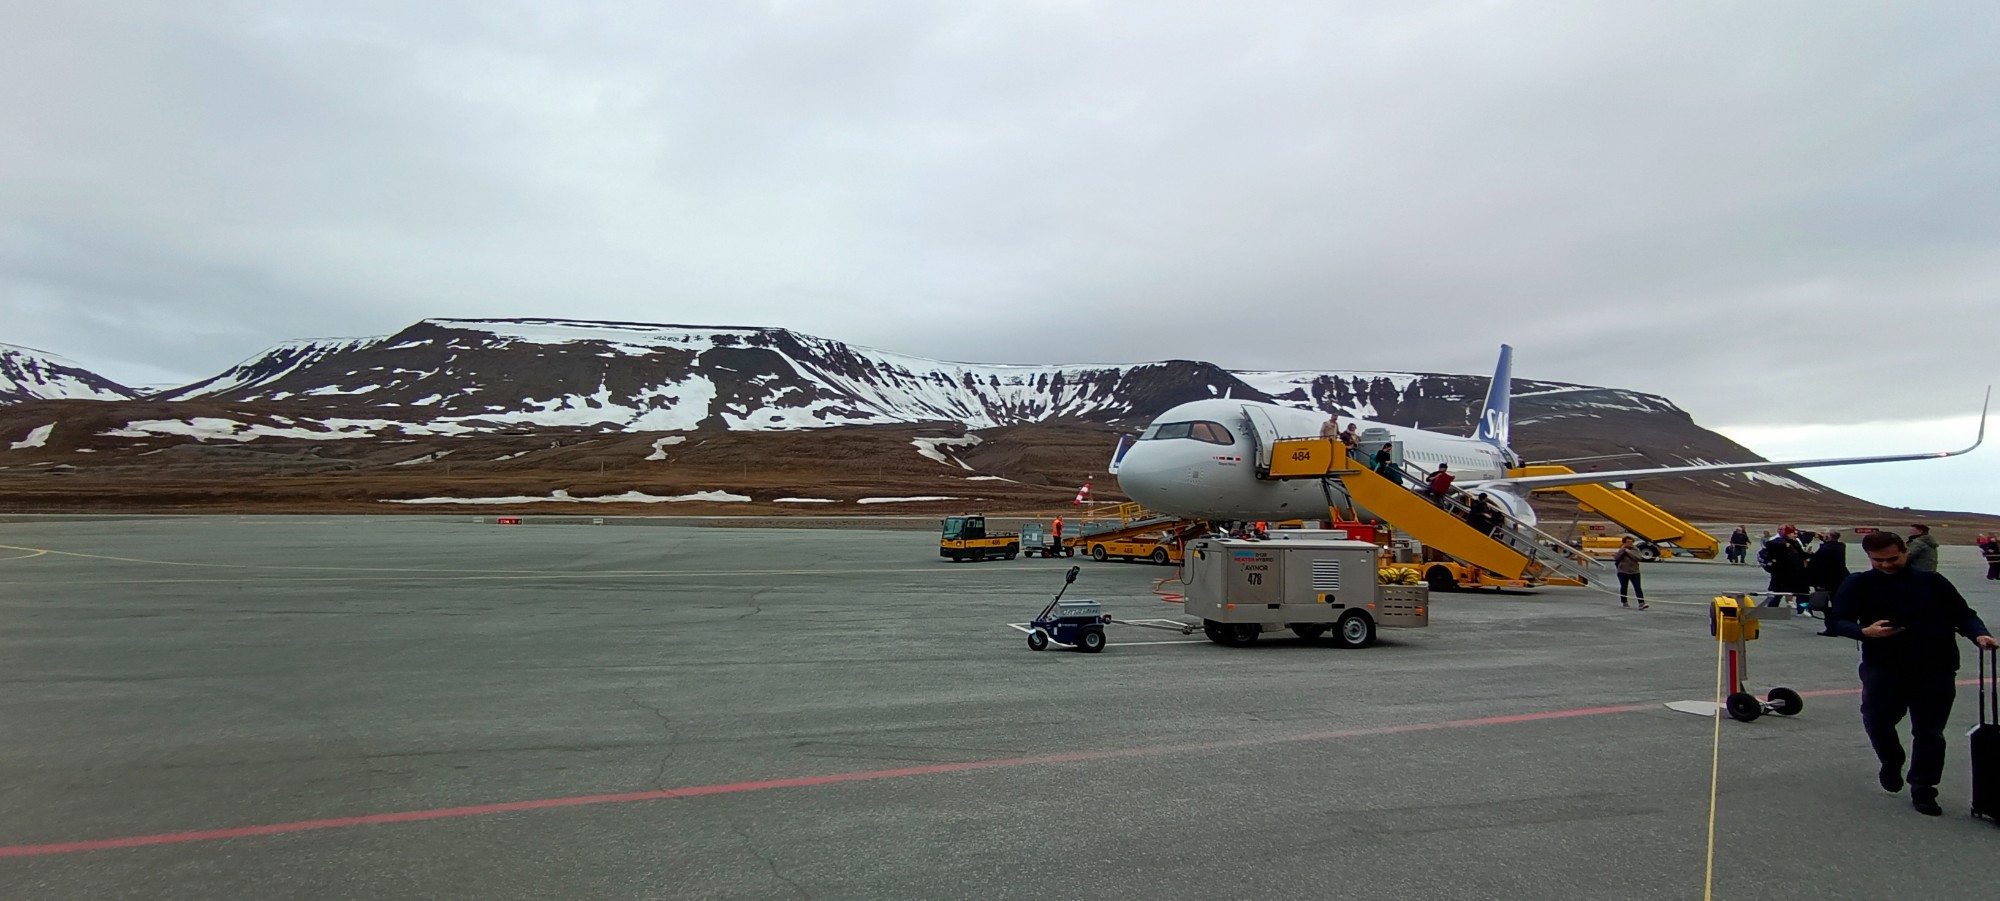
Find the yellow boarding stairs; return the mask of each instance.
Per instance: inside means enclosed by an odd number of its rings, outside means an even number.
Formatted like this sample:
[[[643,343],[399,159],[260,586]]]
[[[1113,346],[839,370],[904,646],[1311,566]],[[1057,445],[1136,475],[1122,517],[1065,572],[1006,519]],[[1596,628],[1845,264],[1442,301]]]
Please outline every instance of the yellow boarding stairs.
[[[1425,495],[1376,473],[1347,456],[1343,443],[1326,438],[1278,440],[1271,443],[1270,459],[1261,469],[1265,479],[1315,478],[1338,481],[1354,505],[1359,506],[1427,546],[1464,563],[1510,579],[1544,580],[1559,577],[1588,580],[1593,563],[1579,552],[1548,535],[1505,517],[1495,537],[1468,526],[1462,518],[1471,497],[1455,488],[1442,507]],[[1405,480],[1421,487],[1424,473],[1406,468]]]
[[[1541,492],[1565,492],[1575,498],[1586,512],[1597,512],[1627,531],[1655,545],[1678,548],[1699,559],[1713,559],[1719,554],[1720,544],[1715,538],[1629,491],[1602,484],[1589,484],[1537,489]],[[1569,474],[1575,471],[1562,465],[1533,465],[1509,471],[1509,476],[1534,476]]]

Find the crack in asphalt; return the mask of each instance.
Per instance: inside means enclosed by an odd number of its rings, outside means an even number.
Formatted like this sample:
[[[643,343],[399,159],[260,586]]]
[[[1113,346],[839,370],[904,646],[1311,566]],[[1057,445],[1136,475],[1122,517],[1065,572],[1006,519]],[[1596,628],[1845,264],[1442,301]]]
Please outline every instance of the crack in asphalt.
[[[665,735],[664,752],[658,761],[650,784],[656,790],[665,790],[664,779],[668,764],[675,755],[676,736],[670,718],[660,709],[641,701],[634,695],[639,687],[635,685],[624,689],[624,697],[632,704],[653,714],[658,720]]]
[[[811,896],[803,887],[783,874],[772,859],[767,856],[759,849],[745,830],[733,821],[726,824],[730,831],[742,840],[745,848],[755,857],[765,865],[772,878],[784,883],[802,898],[810,900]]]

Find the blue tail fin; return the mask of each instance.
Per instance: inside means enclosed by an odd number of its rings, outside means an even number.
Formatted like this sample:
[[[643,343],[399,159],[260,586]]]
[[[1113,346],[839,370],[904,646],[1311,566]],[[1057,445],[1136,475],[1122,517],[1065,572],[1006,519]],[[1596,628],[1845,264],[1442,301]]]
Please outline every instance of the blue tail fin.
[[[1500,356],[1474,437],[1504,449],[1509,448],[1511,393],[1511,346],[1503,344],[1500,349]]]

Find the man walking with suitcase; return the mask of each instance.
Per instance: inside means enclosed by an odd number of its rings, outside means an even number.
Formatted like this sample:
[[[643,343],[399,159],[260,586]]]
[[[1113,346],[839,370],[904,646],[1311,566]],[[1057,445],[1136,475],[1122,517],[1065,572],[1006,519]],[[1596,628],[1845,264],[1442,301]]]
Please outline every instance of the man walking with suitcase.
[[[1877,776],[1884,790],[1897,792],[1908,782],[1913,807],[1922,814],[1936,817],[1943,812],[1937,801],[1937,784],[1942,774],[1945,749],[1943,733],[1955,698],[1959,653],[1952,633],[1963,634],[1984,650],[2000,646],[1960,593],[1943,575],[1911,569],[1904,540],[1892,533],[1871,533],[1861,542],[1872,569],[1847,577],[1835,594],[1828,628],[1861,643],[1861,711],[1864,729],[1882,766]],[[1908,715],[1912,737],[1907,774],[1903,770],[1906,756],[1896,727]]]

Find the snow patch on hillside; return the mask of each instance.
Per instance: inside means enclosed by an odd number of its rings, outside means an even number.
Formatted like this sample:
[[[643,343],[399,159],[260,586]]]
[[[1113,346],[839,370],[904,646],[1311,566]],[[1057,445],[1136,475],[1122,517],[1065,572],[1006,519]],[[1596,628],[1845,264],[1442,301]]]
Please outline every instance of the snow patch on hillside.
[[[661,461],[667,459],[665,447],[681,444],[687,440],[685,436],[676,435],[662,438],[653,442],[652,451],[644,460],[649,461]]]
[[[32,429],[25,438],[10,445],[10,450],[22,450],[43,447],[51,436],[55,426],[53,423]]]
[[[953,456],[948,458],[946,454],[938,449],[942,447],[971,447],[981,443],[981,439],[974,434],[958,438],[916,438],[911,441],[921,455],[940,463],[958,466],[970,472],[973,468]]]
[[[1807,485],[1789,477],[1757,472],[1742,473],[1751,482],[1764,482],[1781,487],[1813,493],[1820,493],[1821,489]]]

